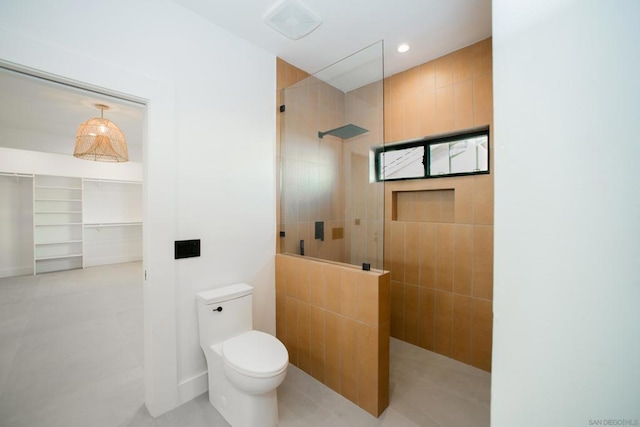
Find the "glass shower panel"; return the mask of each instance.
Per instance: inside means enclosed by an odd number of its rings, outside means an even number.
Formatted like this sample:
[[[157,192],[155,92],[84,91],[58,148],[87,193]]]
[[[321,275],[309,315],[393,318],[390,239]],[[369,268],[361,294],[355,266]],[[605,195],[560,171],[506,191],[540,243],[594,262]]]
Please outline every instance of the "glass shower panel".
[[[280,226],[281,252],[358,265],[368,263],[374,269],[383,269],[384,211],[384,183],[376,182],[372,167],[372,148],[383,145],[383,42],[379,42],[283,90],[282,96],[285,106],[281,128],[280,171],[281,222]]]

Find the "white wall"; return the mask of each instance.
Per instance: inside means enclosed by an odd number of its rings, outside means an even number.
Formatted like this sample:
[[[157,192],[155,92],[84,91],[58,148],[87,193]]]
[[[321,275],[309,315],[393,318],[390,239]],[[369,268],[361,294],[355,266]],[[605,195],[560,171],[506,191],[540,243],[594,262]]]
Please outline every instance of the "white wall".
[[[98,162],[92,162],[76,158],[71,155],[66,155],[0,147],[0,172],[64,176],[87,178],[135,181],[143,181],[143,168],[141,163],[135,162],[116,163]]]
[[[33,273],[33,255],[34,251],[32,243],[33,239],[33,178],[16,176],[12,177],[0,175],[0,278],[29,274]],[[0,158],[4,158],[1,153]]]
[[[198,343],[195,298],[196,291],[244,280],[255,287],[254,322],[258,329],[275,333],[274,256],[275,241],[274,148],[275,120],[275,57],[223,31],[167,0],[114,0],[107,3],[95,0],[34,1],[0,0],[0,59],[149,100],[144,153],[145,211],[144,264],[148,273],[145,285],[145,372],[147,405],[152,415],[157,415],[206,390],[206,364]],[[202,257],[173,261],[173,240],[202,238]]]
[[[493,361],[491,418],[493,426],[545,426],[622,425],[622,419],[640,421],[640,193],[638,189],[640,151],[637,124],[640,113],[640,25],[640,3],[636,0],[596,1],[529,0],[525,1],[497,0],[493,1],[493,33],[496,166],[495,185],[495,256]],[[611,419],[620,424],[603,424]]]
[[[3,120],[4,118],[0,117],[0,142],[2,147],[41,152],[41,151],[53,153],[67,153],[74,149],[75,131],[72,127],[68,134],[64,135],[32,129],[26,129],[18,128],[12,123]],[[140,129],[130,130],[121,129],[125,133],[127,140],[129,159],[139,163],[142,156],[142,149],[140,141],[131,138],[129,131],[138,135],[141,133]],[[89,114],[92,113],[88,107]],[[123,126],[119,122],[118,126]]]

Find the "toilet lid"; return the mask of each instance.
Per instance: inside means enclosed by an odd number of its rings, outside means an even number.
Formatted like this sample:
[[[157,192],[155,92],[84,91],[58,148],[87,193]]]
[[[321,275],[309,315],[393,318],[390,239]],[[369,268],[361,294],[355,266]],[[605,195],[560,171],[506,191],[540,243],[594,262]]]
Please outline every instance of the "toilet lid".
[[[266,333],[258,331],[252,330],[226,340],[222,345],[222,354],[226,362],[237,370],[248,375],[261,376],[267,376],[270,374],[275,374],[283,370],[288,365],[288,353],[284,345],[276,338]]]

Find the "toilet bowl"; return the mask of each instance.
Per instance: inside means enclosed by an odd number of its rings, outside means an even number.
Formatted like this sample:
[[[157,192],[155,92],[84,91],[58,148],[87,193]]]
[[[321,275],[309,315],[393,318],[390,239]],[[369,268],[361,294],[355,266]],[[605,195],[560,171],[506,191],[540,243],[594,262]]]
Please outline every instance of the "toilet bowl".
[[[223,369],[229,381],[241,390],[251,394],[261,394],[271,391],[281,384],[285,377],[288,364],[288,353],[283,344],[272,336],[263,332],[252,330],[225,341],[222,345]]]
[[[207,361],[210,402],[233,427],[270,427],[278,425],[277,388],[285,378],[288,365],[288,354],[284,345],[276,338],[266,333],[252,329],[252,288],[246,284],[237,284],[197,293],[200,343]]]

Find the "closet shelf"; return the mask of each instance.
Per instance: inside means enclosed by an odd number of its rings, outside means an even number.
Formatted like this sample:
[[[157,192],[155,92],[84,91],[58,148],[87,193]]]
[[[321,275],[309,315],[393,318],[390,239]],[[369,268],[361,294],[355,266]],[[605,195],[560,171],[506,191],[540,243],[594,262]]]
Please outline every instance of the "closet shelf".
[[[85,223],[84,226],[86,228],[91,228],[112,227],[133,226],[137,226],[142,225],[142,222],[116,222],[112,223]]]
[[[56,202],[80,202],[83,200],[81,199],[57,199],[53,198],[47,199],[37,198],[33,200],[37,201],[36,202],[40,201],[49,202],[47,201]]]
[[[83,212],[81,211],[36,211],[35,214],[80,214]]]
[[[99,179],[87,178],[83,178],[84,183],[85,182],[99,183],[126,184],[131,184],[142,185],[142,181],[137,181],[117,180]]]
[[[82,243],[82,240],[69,240],[67,241],[60,241],[40,242],[36,242],[35,245],[37,246],[54,245],[67,244],[78,243]]]
[[[54,186],[35,186],[36,189],[43,189],[62,190],[82,190],[82,187],[74,187]]]
[[[41,227],[60,226],[71,226],[82,225],[82,223],[80,222],[75,222],[73,223],[62,223],[42,224],[35,224],[36,227]]]
[[[0,176],[10,177],[14,178],[18,178],[22,177],[27,178],[32,178],[35,176],[32,174],[12,173],[0,172]]]
[[[39,257],[34,260],[38,261],[54,260],[58,259],[75,258],[83,257],[82,256],[84,255],[80,254],[71,254],[67,255],[61,255],[46,257]]]

